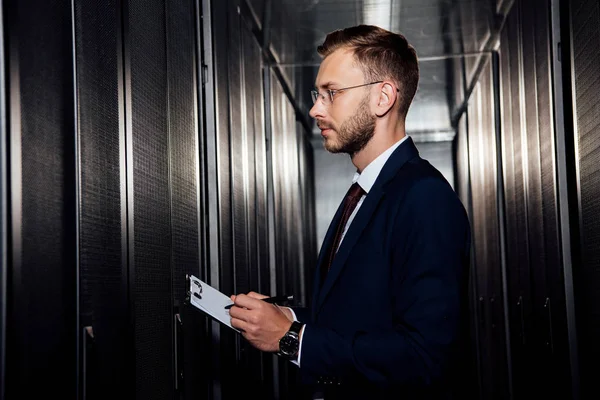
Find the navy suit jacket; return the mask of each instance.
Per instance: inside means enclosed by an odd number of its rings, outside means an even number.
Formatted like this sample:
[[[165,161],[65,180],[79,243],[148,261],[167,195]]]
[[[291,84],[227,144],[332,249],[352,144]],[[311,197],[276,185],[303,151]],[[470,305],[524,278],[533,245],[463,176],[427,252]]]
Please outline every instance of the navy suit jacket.
[[[300,369],[306,384],[321,381],[332,383],[344,391],[343,398],[393,398],[396,394],[404,398],[449,398],[460,360],[465,358],[464,349],[468,304],[468,273],[470,246],[470,227],[465,209],[452,188],[439,171],[420,157],[412,139],[408,138],[390,156],[351,224],[325,279],[321,282],[319,271],[332,241],[336,225],[341,217],[342,205],[337,211],[324,240],[318,260],[310,308],[294,308],[297,318],[306,325],[301,352]]]

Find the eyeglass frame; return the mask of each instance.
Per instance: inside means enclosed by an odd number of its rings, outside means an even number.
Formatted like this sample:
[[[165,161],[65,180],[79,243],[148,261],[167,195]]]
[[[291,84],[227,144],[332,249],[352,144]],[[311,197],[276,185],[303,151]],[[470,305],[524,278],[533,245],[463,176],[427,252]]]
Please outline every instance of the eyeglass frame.
[[[329,105],[333,104],[334,95],[339,92],[352,89],[366,86],[386,82],[384,81],[377,81],[354,86],[337,89],[324,89],[329,93],[330,99],[330,103],[323,101],[325,105]],[[315,104],[319,98],[325,99],[325,96],[321,94],[318,90],[311,90],[311,96],[313,99],[313,104]],[[396,90],[398,92],[400,91],[397,87]]]

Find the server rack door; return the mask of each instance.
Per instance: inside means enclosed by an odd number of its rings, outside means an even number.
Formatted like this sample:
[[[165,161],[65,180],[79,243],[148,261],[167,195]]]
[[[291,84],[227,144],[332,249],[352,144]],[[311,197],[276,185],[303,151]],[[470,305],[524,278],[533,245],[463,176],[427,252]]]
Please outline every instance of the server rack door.
[[[524,53],[533,55],[525,60],[525,89],[527,101],[526,112],[528,147],[529,193],[528,200],[529,215],[532,281],[533,285],[535,337],[532,344],[534,357],[541,380],[538,386],[543,388],[541,392],[537,389],[536,396],[555,394],[566,399],[571,391],[568,357],[568,342],[566,326],[566,306],[564,292],[564,280],[559,250],[560,240],[558,233],[558,213],[557,204],[554,123],[554,112],[551,102],[552,96],[550,50],[550,3],[546,0],[537,0],[533,2],[522,2],[524,26],[523,33]],[[528,98],[532,92],[536,96]]]
[[[505,398],[509,389],[504,314],[504,295],[503,290],[498,219],[497,178],[496,123],[495,125],[492,65],[491,59],[484,68],[479,82],[469,102],[469,158],[471,171],[472,211],[473,240],[477,287],[478,314],[481,319],[479,330],[482,343],[482,363],[484,398]]]
[[[51,392],[61,398],[77,397],[77,282],[76,193],[74,115],[72,14],[70,1],[32,1],[4,1],[7,39],[7,66],[9,117],[9,221],[6,362],[6,398],[34,398]]]
[[[245,132],[247,184],[246,192],[247,206],[247,227],[248,231],[247,240],[248,252],[247,275],[248,289],[271,295],[270,287],[268,253],[268,238],[266,192],[266,158],[265,143],[264,104],[262,73],[263,68],[261,48],[253,32],[250,11],[240,13],[240,39],[241,45],[242,91],[244,108],[243,119]],[[272,396],[273,380],[272,381],[273,355],[262,353],[250,347],[245,356],[248,360],[247,364],[251,371],[250,376],[259,396]]]
[[[169,399],[174,397],[173,386],[174,367],[173,352],[173,339],[172,260],[171,197],[169,156],[170,152],[168,109],[168,79],[167,70],[165,2],[158,0],[130,0],[125,3],[124,23],[125,29],[125,66],[128,181],[129,279],[133,324],[136,373],[135,378],[136,396],[146,399]]]
[[[541,377],[546,375],[547,362],[542,365],[539,361],[543,355],[543,345],[541,337],[545,333],[543,328],[548,326],[541,321],[544,315],[543,308],[546,296],[546,271],[545,266],[546,250],[544,240],[540,152],[540,143],[537,94],[536,51],[534,39],[535,31],[534,17],[538,11],[532,2],[520,2],[521,20],[521,38],[522,50],[524,55],[522,64],[523,78],[523,138],[522,142],[525,186],[527,238],[529,250],[531,289],[531,315],[529,319],[530,337],[527,345],[530,363],[538,370],[545,371],[537,376]],[[531,384],[531,375],[527,374],[518,378],[525,384],[521,386],[520,396],[540,395],[540,382]]]
[[[230,24],[235,23],[235,17],[231,13],[237,14],[236,2],[211,2],[212,40],[213,47],[214,83],[215,114],[216,169],[217,189],[217,211],[218,247],[210,250],[218,251],[219,264],[214,266],[217,279],[211,283],[225,293],[233,293],[235,287],[234,262],[234,245],[232,171],[232,142],[230,124],[230,56],[237,57],[229,50],[230,42],[236,39],[230,38]],[[216,342],[219,362],[214,373],[215,386],[219,393],[214,397],[225,398],[230,397],[235,386],[235,372],[237,367],[238,353],[238,342],[234,332],[219,325],[219,336]]]
[[[195,1],[191,0],[180,1],[170,0],[166,2],[166,30],[168,101],[169,175],[171,202],[171,213],[170,217],[172,236],[171,261],[172,265],[173,320],[174,382],[177,397],[190,399],[208,391],[208,371],[198,359],[208,359],[204,321],[198,312],[189,308],[183,307],[187,289],[185,275],[201,276],[200,261],[203,257],[202,234],[200,227],[203,223],[201,210],[200,177],[200,156],[201,152],[198,115],[199,115],[197,70],[198,50],[196,25],[198,16]]]
[[[120,4],[116,1],[101,2],[83,0],[75,2],[75,28],[79,158],[80,182],[79,188],[80,288],[80,319],[79,330],[82,336],[81,353],[81,394],[84,399],[96,399],[133,394],[133,364],[132,339],[129,327],[127,257],[127,242],[124,107],[121,20]]]
[[[508,296],[511,336],[511,344],[515,395],[526,392],[528,385],[528,372],[533,368],[529,345],[532,335],[532,306],[530,260],[528,240],[526,168],[527,162],[525,123],[523,75],[523,58],[520,7],[513,7],[501,36],[500,65],[502,100],[502,135],[506,221],[508,280]]]
[[[252,58],[245,58],[243,35],[252,38],[252,33],[247,31],[241,12],[240,2],[232,0],[229,4],[228,15],[228,57],[229,115],[231,170],[231,188],[233,257],[232,274],[234,278],[232,288],[223,289],[236,293],[245,293],[258,289],[256,277],[252,270],[257,267],[252,262],[252,256],[249,213],[250,207],[250,173],[249,168],[250,154],[248,145],[249,137],[249,114],[251,109],[247,103],[246,91],[252,91],[252,85],[259,77],[254,77],[250,80],[246,80],[245,71]],[[261,397],[266,395],[261,378],[260,357],[256,349],[240,336],[235,336],[237,351],[235,369],[229,372],[236,376],[236,384],[249,388],[249,395]],[[223,390],[224,397],[229,397],[229,393],[236,392],[229,386]]]
[[[578,346],[580,350],[581,393],[587,393],[593,399],[600,394],[596,379],[600,372],[600,367],[596,361],[600,350],[600,343],[597,339],[600,334],[600,308],[599,304],[600,282],[600,225],[597,220],[600,213],[600,184],[598,170],[600,155],[600,130],[598,92],[600,88],[600,4],[593,0],[576,0],[568,2],[568,14],[570,33],[570,64],[573,107],[576,181],[578,207],[579,245],[577,249],[574,268],[574,287],[578,329]]]

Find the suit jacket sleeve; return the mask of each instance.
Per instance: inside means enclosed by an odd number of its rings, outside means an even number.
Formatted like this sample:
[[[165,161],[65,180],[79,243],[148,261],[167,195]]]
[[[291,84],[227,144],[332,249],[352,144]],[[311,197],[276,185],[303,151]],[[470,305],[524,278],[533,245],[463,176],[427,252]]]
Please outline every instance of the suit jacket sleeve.
[[[312,375],[335,376],[344,379],[358,374],[371,381],[398,384],[408,383],[429,384],[443,373],[454,351],[461,332],[461,308],[467,294],[466,288],[469,244],[470,239],[469,224],[462,205],[449,185],[440,179],[428,179],[417,183],[409,190],[404,201],[397,208],[391,235],[391,283],[393,287],[393,329],[383,332],[355,332],[349,335],[343,335],[330,329],[308,324],[307,333],[303,339],[302,368]],[[347,309],[339,312],[352,312]]]
[[[291,308],[294,312],[298,321],[303,322],[308,322],[310,319],[310,312],[308,308],[304,307],[291,307]]]

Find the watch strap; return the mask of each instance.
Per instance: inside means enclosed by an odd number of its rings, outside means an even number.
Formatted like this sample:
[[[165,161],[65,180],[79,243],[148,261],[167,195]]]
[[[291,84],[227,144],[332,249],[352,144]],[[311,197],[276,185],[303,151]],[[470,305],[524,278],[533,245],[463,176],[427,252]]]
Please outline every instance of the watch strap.
[[[297,321],[293,321],[291,326],[288,331],[288,332],[292,332],[299,336],[300,331],[302,328],[302,326],[304,325]]]

